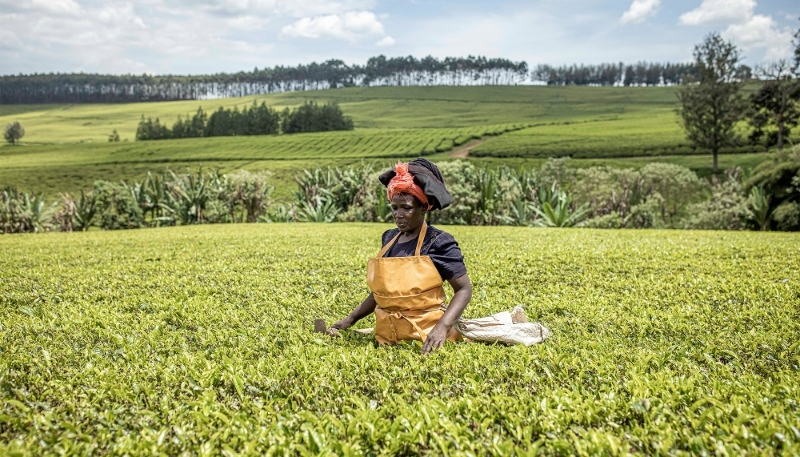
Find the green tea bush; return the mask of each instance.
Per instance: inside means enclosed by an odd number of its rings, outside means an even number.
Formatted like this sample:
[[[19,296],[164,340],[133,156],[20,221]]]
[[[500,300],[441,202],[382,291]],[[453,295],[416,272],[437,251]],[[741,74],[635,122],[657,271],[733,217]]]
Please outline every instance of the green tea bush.
[[[380,235],[389,225],[359,224],[228,224],[127,231],[0,236],[0,451],[0,455],[605,455],[795,455],[800,453],[800,307],[800,239],[796,233],[577,230],[506,227],[447,227],[462,247],[473,284],[473,298],[464,315],[478,318],[522,304],[530,318],[549,327],[554,337],[534,347],[450,343],[427,358],[419,355],[419,345],[378,348],[371,338],[349,333],[335,340],[311,332],[314,317],[333,323],[366,296],[365,263],[380,248]],[[371,317],[358,326],[374,326]]]

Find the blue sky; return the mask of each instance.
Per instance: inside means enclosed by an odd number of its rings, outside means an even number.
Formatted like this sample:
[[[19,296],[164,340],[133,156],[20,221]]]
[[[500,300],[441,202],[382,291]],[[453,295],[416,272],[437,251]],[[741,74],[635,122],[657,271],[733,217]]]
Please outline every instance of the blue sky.
[[[652,61],[689,61],[693,48],[708,32],[717,31],[739,45],[749,65],[790,56],[792,35],[800,26],[800,2],[784,0],[623,0],[605,1],[575,0],[495,1],[353,0],[145,0],[141,1],[49,0],[0,0],[0,74],[43,72],[157,73],[192,74],[226,72],[339,58],[348,63],[362,63],[374,55],[454,56],[481,55],[527,61],[532,66],[541,63],[553,64]]]

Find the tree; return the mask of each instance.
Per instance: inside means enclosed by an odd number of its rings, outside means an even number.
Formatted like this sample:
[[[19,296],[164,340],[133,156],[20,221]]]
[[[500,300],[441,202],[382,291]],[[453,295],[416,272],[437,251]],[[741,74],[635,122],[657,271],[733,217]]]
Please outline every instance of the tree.
[[[6,141],[12,144],[16,144],[24,135],[25,131],[22,125],[18,122],[16,122],[7,125],[4,132],[4,137]]]
[[[751,95],[751,105],[753,112],[749,123],[755,128],[750,137],[754,141],[760,139],[764,134],[764,127],[773,126],[778,130],[771,133],[767,140],[768,147],[775,144],[779,151],[783,149],[784,139],[788,138],[792,127],[796,127],[800,118],[800,111],[797,106],[800,99],[800,85],[796,79],[792,78],[789,61],[780,60],[766,66],[760,70],[762,77],[767,80],[757,92]]]
[[[120,141],[120,137],[116,129],[115,128],[109,136],[108,139],[109,142],[118,142]]]
[[[713,171],[718,172],[718,154],[721,148],[735,145],[738,141],[738,136],[733,127],[744,117],[745,102],[740,93],[742,84],[737,78],[738,64],[740,57],[738,49],[730,41],[724,41],[718,33],[712,33],[694,49],[695,65],[697,73],[697,83],[685,83],[677,94],[681,105],[678,110],[687,138],[697,147],[709,149],[713,152]]]
[[[793,69],[795,76],[800,77],[800,27],[794,35],[793,45],[795,45],[794,54],[794,64]]]

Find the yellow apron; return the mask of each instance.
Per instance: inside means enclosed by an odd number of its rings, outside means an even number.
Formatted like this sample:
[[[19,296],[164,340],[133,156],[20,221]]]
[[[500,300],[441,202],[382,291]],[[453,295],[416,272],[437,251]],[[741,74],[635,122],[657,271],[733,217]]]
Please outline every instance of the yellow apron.
[[[441,276],[429,256],[420,256],[421,249],[427,230],[427,225],[424,221],[419,235],[414,256],[404,257],[383,257],[399,238],[399,234],[383,247],[376,257],[368,260],[367,282],[377,304],[375,311],[376,320],[375,335],[377,341],[382,344],[394,343],[407,340],[419,340],[424,342],[428,334],[432,330],[444,313],[444,303],[446,299]],[[448,339],[455,341],[460,335],[454,328],[448,334]]]

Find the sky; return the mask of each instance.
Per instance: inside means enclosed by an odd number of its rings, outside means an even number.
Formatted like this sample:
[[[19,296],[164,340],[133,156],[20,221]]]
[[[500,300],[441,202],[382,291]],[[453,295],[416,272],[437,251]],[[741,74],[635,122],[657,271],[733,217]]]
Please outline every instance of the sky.
[[[456,56],[479,55],[527,61],[528,65],[646,61],[673,62],[691,61],[693,46],[714,30],[741,48],[746,64],[755,65],[792,56],[792,36],[800,27],[800,1],[778,0],[531,0],[527,1],[417,0],[147,0],[139,1],[53,0],[0,0],[0,74],[67,72],[157,74],[202,74],[243,71],[279,65],[294,65],[339,58],[349,64],[364,64],[370,56]]]

